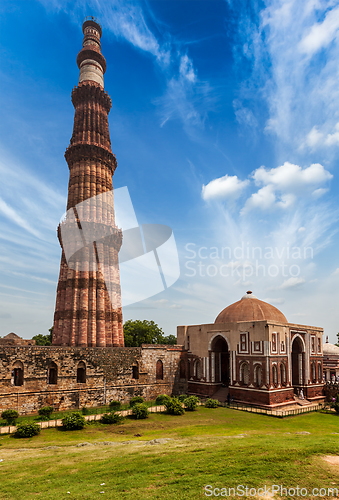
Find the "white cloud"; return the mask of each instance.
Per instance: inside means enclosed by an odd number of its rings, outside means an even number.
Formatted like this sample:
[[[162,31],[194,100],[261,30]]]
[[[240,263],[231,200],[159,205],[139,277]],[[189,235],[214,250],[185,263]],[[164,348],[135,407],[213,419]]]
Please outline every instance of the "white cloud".
[[[319,145],[323,143],[324,135],[322,132],[320,132],[316,126],[314,126],[306,137],[306,144],[312,149]]]
[[[315,190],[312,193],[313,198],[318,198],[322,196],[328,192],[329,190],[325,188],[319,188]]]
[[[262,186],[258,191],[251,194],[241,212],[241,216],[253,209],[269,210],[274,207],[286,210],[296,204],[297,198],[308,197],[318,198],[326,193],[329,189],[317,186],[329,182],[334,176],[329,172],[319,163],[310,165],[309,167],[304,168],[286,161],[284,164],[276,168],[266,169],[263,165],[257,169],[251,174],[250,179],[258,186]],[[250,183],[249,179],[241,181],[237,176],[231,176],[227,175],[213,180],[202,188],[202,197],[204,200],[215,199],[234,199],[238,198]]]
[[[226,198],[234,198],[238,197],[249,184],[249,180],[242,181],[236,176],[230,176],[226,174],[225,176],[213,180],[206,185],[207,186],[203,185],[202,190],[202,197],[204,200]]]
[[[282,209],[287,209],[295,205],[297,198],[306,197],[312,194],[313,198],[318,198],[326,193],[329,189],[316,187],[331,180],[334,176],[329,172],[320,164],[314,164],[304,169],[297,165],[286,162],[282,165],[271,169],[267,169],[263,166],[254,171],[252,177],[256,185],[264,185],[248,199],[241,213],[243,215],[249,211],[258,208],[262,210],[268,210],[274,207]]]
[[[328,11],[323,21],[315,23],[309,30],[307,34],[303,38],[299,44],[299,50],[309,56],[313,55],[320,50],[327,47],[330,43],[338,37],[339,23],[339,7],[332,10]]]
[[[318,184],[321,184],[332,179],[333,175],[326,171],[321,164],[313,164],[309,167],[302,169],[300,166],[286,162],[277,168],[273,168],[269,170],[262,166],[255,171],[253,175],[256,184],[270,184],[281,190],[289,189],[298,190],[302,187],[314,186]]]
[[[281,289],[287,289],[296,287],[301,285],[305,283],[306,281],[304,278],[300,277],[290,277],[282,283],[282,285],[278,288]]]
[[[257,208],[264,210],[270,209],[274,205],[276,201],[276,197],[274,191],[273,186],[269,185],[260,189],[255,193],[253,193],[246,203],[244,209],[240,212],[243,214],[247,213],[249,210]]]
[[[335,128],[335,132],[332,134],[328,134],[325,141],[325,144],[330,146],[339,144],[339,123],[336,123]]]
[[[238,67],[243,67],[243,58],[249,59],[252,71],[249,77],[243,83],[237,97],[240,108],[249,108],[259,122],[263,115],[262,110],[267,108],[267,114],[265,131],[281,139],[280,149],[289,154],[307,147],[312,149],[338,144],[339,138],[331,132],[338,120],[339,110],[339,61],[339,9],[337,1],[327,0],[267,0],[263,9],[252,1],[253,16],[248,16],[248,4],[229,0],[240,17],[238,24],[240,33],[239,47],[235,51]],[[261,99],[261,107],[257,104]],[[257,135],[257,129],[252,133]]]

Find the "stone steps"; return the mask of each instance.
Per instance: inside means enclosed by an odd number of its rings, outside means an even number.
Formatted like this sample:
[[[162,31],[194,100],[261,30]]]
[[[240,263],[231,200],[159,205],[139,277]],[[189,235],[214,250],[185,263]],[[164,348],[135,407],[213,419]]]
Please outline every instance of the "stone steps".
[[[228,392],[229,392],[227,387],[222,387],[215,393],[212,395],[213,399],[217,399],[220,402],[226,402],[227,400]]]
[[[300,406],[308,406],[314,404],[306,399],[302,399],[295,395],[294,394],[294,399],[296,403]]]

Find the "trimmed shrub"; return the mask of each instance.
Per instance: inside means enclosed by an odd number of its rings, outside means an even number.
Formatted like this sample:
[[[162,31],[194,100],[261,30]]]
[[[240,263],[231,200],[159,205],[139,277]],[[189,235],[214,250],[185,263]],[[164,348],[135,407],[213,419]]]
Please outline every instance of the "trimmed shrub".
[[[176,415],[180,415],[184,414],[185,411],[183,407],[182,408],[182,404],[177,398],[173,397],[175,398],[170,398],[169,400],[164,402],[164,404],[166,408],[168,414]]]
[[[155,400],[156,405],[165,405],[165,401],[167,401],[171,399],[170,396],[169,396],[165,394],[161,394],[157,396],[156,401]]]
[[[86,421],[83,415],[79,412],[74,412],[70,414],[65,416],[62,420],[63,428],[66,430],[76,430],[83,429],[86,423]]]
[[[28,423],[26,424],[22,423],[24,424],[19,424],[15,433],[15,437],[20,438],[29,438],[39,434],[41,430],[40,426],[36,423]]]
[[[19,413],[15,410],[6,410],[1,413],[1,417],[6,423],[9,426],[15,425],[15,420],[19,417]]]
[[[121,402],[119,401],[113,400],[109,403],[109,407],[110,411],[116,411],[121,409]]]
[[[140,396],[135,396],[133,397],[132,397],[129,404],[130,404],[130,407],[132,407],[136,404],[142,403],[144,402],[144,398]]]
[[[148,408],[146,404],[144,403],[137,403],[133,405],[132,410],[132,414],[134,418],[139,419],[144,419],[148,417]]]
[[[335,409],[336,413],[339,413],[339,394],[337,394],[335,400],[332,404],[332,407]]]
[[[180,402],[184,402],[188,397],[186,394],[182,394],[178,396],[178,399]]]
[[[199,398],[195,396],[188,396],[184,401],[185,409],[188,411],[192,411],[196,410],[198,402],[199,402]]]
[[[120,415],[114,412],[109,412],[111,413],[106,413],[102,415],[101,422],[104,424],[118,424],[122,422],[123,421],[123,417]]]
[[[42,420],[50,420],[51,415],[53,412],[53,407],[49,406],[47,406],[40,408],[38,411],[39,414],[42,418]]]
[[[90,414],[90,410],[85,406],[84,407],[83,406],[81,410],[82,414],[83,415],[88,415]]]
[[[219,402],[218,400],[210,398],[205,401],[205,407],[208,408],[217,408],[219,406]]]

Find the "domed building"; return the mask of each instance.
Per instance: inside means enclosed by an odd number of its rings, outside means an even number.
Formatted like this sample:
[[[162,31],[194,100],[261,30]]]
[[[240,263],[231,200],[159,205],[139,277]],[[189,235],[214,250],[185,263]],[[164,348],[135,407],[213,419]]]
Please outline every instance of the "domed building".
[[[223,388],[228,387],[228,391],[233,400],[270,407],[281,406],[294,402],[294,395],[302,393],[310,402],[323,398],[323,361],[322,346],[323,328],[289,323],[283,313],[272,305],[259,299],[249,290],[241,299],[225,308],[216,318],[214,324],[179,326],[177,332],[178,344],[184,345],[188,351],[188,392],[200,395],[213,396]]]
[[[336,383],[339,378],[339,348],[337,345],[329,343],[327,336],[326,342],[323,346],[323,365],[324,377],[326,382]]]

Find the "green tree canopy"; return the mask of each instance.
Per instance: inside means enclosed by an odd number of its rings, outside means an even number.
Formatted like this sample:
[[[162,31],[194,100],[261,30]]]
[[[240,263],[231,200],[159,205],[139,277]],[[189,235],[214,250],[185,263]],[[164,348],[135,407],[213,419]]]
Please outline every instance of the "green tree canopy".
[[[51,346],[52,344],[52,338],[53,328],[52,326],[49,330],[49,334],[45,335],[41,334],[36,335],[32,337],[32,340],[35,340],[35,344],[41,346]]]
[[[173,335],[165,336],[163,331],[154,321],[144,320],[129,320],[125,322],[123,329],[124,331],[125,347],[138,347],[142,344],[176,344],[176,337]]]

